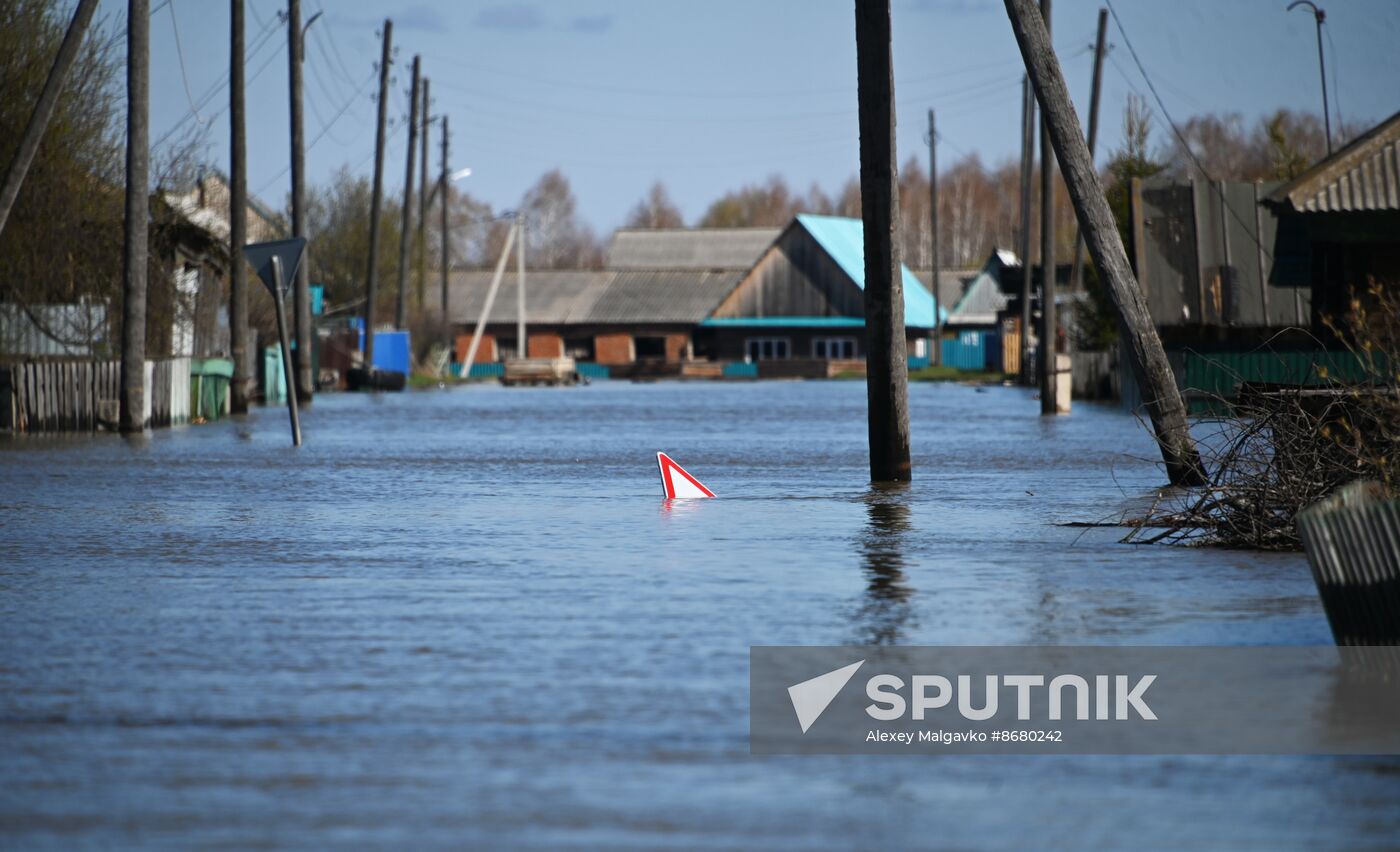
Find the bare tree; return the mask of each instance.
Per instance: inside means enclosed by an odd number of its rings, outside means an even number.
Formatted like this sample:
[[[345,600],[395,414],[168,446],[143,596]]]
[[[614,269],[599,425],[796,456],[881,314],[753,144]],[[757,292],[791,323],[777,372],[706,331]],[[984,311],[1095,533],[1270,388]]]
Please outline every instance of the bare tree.
[[[644,198],[637,203],[627,217],[625,227],[655,229],[685,227],[682,214],[661,182],[657,181],[653,184]]]

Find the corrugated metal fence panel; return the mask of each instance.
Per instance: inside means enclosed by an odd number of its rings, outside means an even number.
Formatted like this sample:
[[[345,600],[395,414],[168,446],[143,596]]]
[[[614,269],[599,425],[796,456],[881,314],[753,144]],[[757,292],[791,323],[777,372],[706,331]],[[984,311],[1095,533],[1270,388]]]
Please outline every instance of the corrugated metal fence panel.
[[[494,362],[490,363],[474,363],[471,368],[468,378],[475,379],[480,379],[499,378],[504,376],[505,366],[503,362]],[[461,364],[455,366],[456,372],[460,375]]]
[[[1320,385],[1332,380],[1351,382],[1364,380],[1367,374],[1355,356],[1346,352],[1274,352],[1268,351],[1205,353],[1186,351],[1184,355],[1185,369],[1182,387],[1188,393],[1205,394],[1229,398],[1234,396],[1240,384],[1247,382],[1294,385]],[[1326,378],[1319,374],[1318,368],[1326,369]]]
[[[1400,500],[1382,498],[1376,485],[1357,481],[1298,514],[1298,528],[1334,638],[1338,645],[1386,645],[1400,642]]]
[[[962,370],[982,371],[987,369],[987,339],[993,332],[968,331],[959,333],[955,338],[942,340],[942,365]]]

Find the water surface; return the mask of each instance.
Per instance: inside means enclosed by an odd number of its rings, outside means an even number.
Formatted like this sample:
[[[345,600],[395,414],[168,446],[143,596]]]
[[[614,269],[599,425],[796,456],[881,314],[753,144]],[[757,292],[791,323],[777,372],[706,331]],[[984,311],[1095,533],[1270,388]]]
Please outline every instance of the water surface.
[[[1163,485],[1148,434],[1115,409],[1079,404],[1071,417],[1044,420],[1024,390],[919,384],[910,389],[917,482],[905,490],[868,488],[861,382],[602,384],[577,389],[464,389],[379,396],[321,396],[303,417],[306,447],[290,449],[284,409],[262,409],[245,420],[156,432],[136,442],[113,436],[0,440],[0,844],[26,848],[152,844],[176,847],[292,845],[599,847],[1285,847],[1390,846],[1400,834],[1400,763],[1391,760],[1307,758],[757,758],[747,755],[747,655],[750,644],[1311,644],[1331,641],[1302,556],[1117,545],[1118,531],[1066,529],[1055,522],[1114,517]],[[653,458],[662,448],[719,494],[720,499],[664,504]]]

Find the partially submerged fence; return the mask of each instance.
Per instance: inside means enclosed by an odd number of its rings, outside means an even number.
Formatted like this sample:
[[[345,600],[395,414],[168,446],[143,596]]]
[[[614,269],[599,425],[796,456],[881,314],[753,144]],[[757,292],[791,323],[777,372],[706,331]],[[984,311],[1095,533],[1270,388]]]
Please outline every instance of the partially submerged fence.
[[[1386,499],[1375,483],[1355,482],[1297,515],[1297,524],[1335,641],[1340,645],[1393,645],[1400,641],[1400,500]]]
[[[80,431],[116,426],[119,404],[120,363],[116,361],[50,361],[0,365],[0,429],[18,433]],[[189,422],[191,409],[191,361],[187,358],[145,362],[145,420],[148,426],[162,427]]]

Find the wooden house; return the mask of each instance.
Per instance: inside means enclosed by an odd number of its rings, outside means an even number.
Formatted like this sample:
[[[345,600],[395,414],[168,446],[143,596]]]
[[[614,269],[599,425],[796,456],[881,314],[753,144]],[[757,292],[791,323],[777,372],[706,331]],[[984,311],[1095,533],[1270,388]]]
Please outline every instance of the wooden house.
[[[845,362],[836,368],[863,367],[865,348],[863,226],[861,220],[801,214],[794,219],[696,331],[696,351],[700,356],[723,361],[775,362],[810,361],[820,373],[828,371],[828,361]],[[902,267],[906,340],[911,357],[925,357],[934,325],[933,296],[907,267]],[[806,374],[797,367],[790,372]]]

